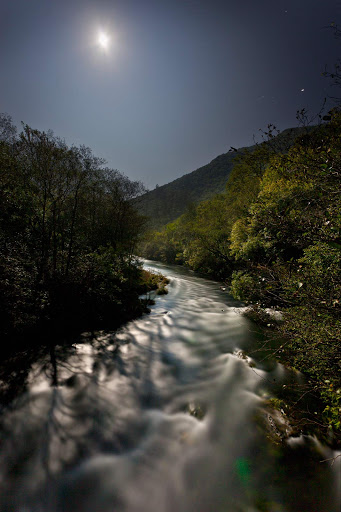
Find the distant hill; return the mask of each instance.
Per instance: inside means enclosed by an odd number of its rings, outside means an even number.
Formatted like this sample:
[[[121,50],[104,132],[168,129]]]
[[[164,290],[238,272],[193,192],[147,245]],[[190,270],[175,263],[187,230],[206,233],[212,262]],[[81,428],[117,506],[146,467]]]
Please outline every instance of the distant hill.
[[[152,229],[157,229],[174,220],[184,213],[188,205],[192,203],[198,203],[224,191],[230,173],[233,167],[236,156],[242,154],[246,149],[252,151],[257,145],[253,145],[225,153],[218,156],[209,163],[192,172],[185,175],[167,184],[160,186],[138,198],[137,205],[140,212],[149,218],[148,226]],[[269,143],[281,145],[290,145],[294,139],[305,131],[305,128],[294,128],[285,130],[271,140]]]

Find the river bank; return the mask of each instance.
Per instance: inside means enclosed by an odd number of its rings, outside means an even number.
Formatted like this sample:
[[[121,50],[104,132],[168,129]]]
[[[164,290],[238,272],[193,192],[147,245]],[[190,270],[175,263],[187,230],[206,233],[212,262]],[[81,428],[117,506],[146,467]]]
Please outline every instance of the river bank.
[[[95,282],[74,283],[71,278],[70,282],[51,283],[51,289],[44,291],[47,298],[46,305],[39,313],[27,311],[22,312],[16,326],[6,330],[2,334],[2,347],[0,361],[12,356],[17,352],[34,350],[55,344],[63,338],[65,344],[84,331],[95,331],[101,329],[114,330],[126,323],[137,318],[150,311],[149,307],[152,302],[151,293],[159,295],[167,293],[168,280],[159,273],[148,272],[137,262],[122,266],[116,266],[107,261],[107,267],[100,280]]]
[[[145,261],[146,269],[170,278],[168,294],[158,296],[150,312],[114,331],[88,332],[74,338],[72,343],[54,345],[53,350],[15,360],[1,380],[17,392],[0,411],[0,510],[16,510],[62,512],[148,512],[153,509],[162,512],[213,512],[339,512],[340,496],[337,481],[339,466],[319,463],[334,453],[326,444],[317,441],[311,436],[297,436],[275,443],[269,437],[270,431],[264,422],[266,401],[277,396],[278,390],[301,378],[297,372],[289,371],[269,358],[255,357],[245,360],[240,354],[250,354],[260,344],[260,333],[253,323],[236,311],[240,303],[220,290],[219,283],[202,278],[184,269]]]
[[[267,413],[271,418],[270,422],[265,422],[266,428],[270,427],[270,435],[273,435],[273,441],[278,442],[278,438],[285,440],[290,436],[310,435],[315,436],[333,449],[341,450],[341,384],[339,372],[333,372],[333,368],[337,368],[339,363],[335,360],[332,368],[321,367],[317,365],[307,368],[306,359],[300,361],[295,339],[302,329],[301,325],[298,334],[294,331],[294,323],[292,319],[287,320],[287,313],[274,308],[263,307],[256,304],[240,307],[239,303],[236,311],[252,321],[260,331],[262,339],[259,346],[254,347],[250,354],[251,357],[260,355],[261,361],[272,358],[290,371],[302,373],[304,377],[301,381],[287,384],[277,391],[278,398],[270,398],[267,404]],[[230,293],[230,288],[226,281],[218,287],[223,293]],[[197,273],[198,276],[210,279],[212,277]],[[275,425],[275,429],[271,428],[271,422]],[[305,351],[309,351],[309,342]],[[323,370],[329,373],[324,374]]]
[[[341,412],[341,383],[334,385],[329,379],[321,380],[321,375],[312,375],[308,373],[301,382],[283,386],[277,393],[277,398],[269,399],[268,403],[269,411],[276,427],[274,431],[275,435],[274,441],[279,431],[283,440],[292,435],[314,435],[337,451],[341,449],[341,428],[340,424]],[[256,355],[259,350],[263,358],[272,358],[293,372],[300,372],[304,369],[297,364],[296,354],[285,323],[285,313],[272,309],[252,305],[239,309],[240,313],[254,322],[260,330],[264,339],[260,347],[255,349],[250,355]],[[335,382],[338,382],[338,375],[335,375]]]

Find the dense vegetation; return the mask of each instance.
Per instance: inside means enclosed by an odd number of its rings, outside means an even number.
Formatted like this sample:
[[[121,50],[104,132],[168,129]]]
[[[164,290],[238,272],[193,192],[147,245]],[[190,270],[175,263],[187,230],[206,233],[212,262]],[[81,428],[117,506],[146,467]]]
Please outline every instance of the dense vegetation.
[[[161,228],[166,224],[175,220],[184,213],[186,209],[203,201],[209,199],[215,195],[224,192],[227,181],[236,161],[242,155],[246,152],[250,154],[257,148],[257,144],[247,148],[231,149],[226,153],[220,155],[206,165],[171,182],[165,185],[159,186],[139,197],[135,202],[137,208],[140,213],[148,218],[148,225],[149,229],[157,230]],[[294,128],[286,130],[280,134],[276,133],[273,126],[270,126],[271,136],[271,141],[266,142],[274,146],[291,144],[293,140],[302,130],[301,128]]]
[[[329,121],[298,137],[294,145],[260,144],[253,150],[239,157],[227,183],[225,192],[188,209],[186,213],[160,231],[149,233],[141,247],[142,253],[149,258],[187,265],[194,269],[204,271],[229,282],[233,296],[257,307],[275,307],[284,311],[284,321],[279,330],[286,340],[281,350],[281,356],[292,366],[306,373],[313,389],[318,390],[325,403],[323,413],[325,424],[340,430],[341,394],[341,352],[340,348],[341,332],[340,306],[341,284],[341,112],[334,110]]]
[[[184,213],[186,206],[192,203],[197,203],[214,195],[215,194],[223,191],[237,153],[233,151],[219,156],[208,164],[165,185],[159,186],[138,198],[136,204],[141,214],[145,215],[148,219],[150,229],[158,229],[177,218]]]
[[[141,270],[133,256],[136,243],[144,221],[132,205],[132,200],[145,191],[140,183],[131,181],[116,170],[105,168],[103,160],[94,157],[90,149],[85,147],[70,147],[50,132],[44,133],[24,125],[19,136],[8,115],[2,115],[0,121],[0,197],[1,201],[0,226],[0,270],[1,274],[0,295],[1,322],[0,327],[2,336],[16,340],[27,341],[30,334],[42,332],[46,326],[52,331],[64,331],[66,326],[89,328],[95,325],[115,325],[141,312],[143,305],[138,298],[141,286]],[[3,350],[10,345],[4,343]]]

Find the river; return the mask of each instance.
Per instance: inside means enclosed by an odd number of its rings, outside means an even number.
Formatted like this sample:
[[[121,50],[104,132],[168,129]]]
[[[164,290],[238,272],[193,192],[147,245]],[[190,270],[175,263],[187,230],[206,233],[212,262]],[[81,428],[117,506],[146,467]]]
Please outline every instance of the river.
[[[254,351],[262,342],[255,326],[238,312],[239,305],[215,282],[200,277],[185,269],[146,261],[147,267],[161,272],[170,278],[168,295],[157,297],[150,314],[128,324],[115,333],[85,333],[72,344],[57,346],[48,353],[24,354],[24,361],[14,358],[1,379],[2,394],[8,398],[1,408],[0,477],[0,503],[2,512],[301,512],[340,512],[340,457],[333,463],[319,462],[336,454],[313,437],[300,435],[281,441],[267,424],[266,399],[276,396],[279,389],[302,378]],[[241,357],[242,352],[257,354],[255,358]]]

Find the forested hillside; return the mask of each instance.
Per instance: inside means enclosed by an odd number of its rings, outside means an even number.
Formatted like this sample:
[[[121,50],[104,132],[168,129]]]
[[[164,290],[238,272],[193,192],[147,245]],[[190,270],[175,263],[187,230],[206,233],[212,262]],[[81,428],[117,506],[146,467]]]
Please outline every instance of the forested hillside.
[[[132,256],[144,221],[132,205],[132,200],[144,191],[140,182],[133,182],[117,171],[105,167],[103,160],[95,157],[88,147],[68,147],[62,140],[50,133],[39,132],[24,124],[22,132],[18,136],[9,115],[2,115],[0,121],[0,195],[1,203],[0,226],[0,267],[1,279],[0,298],[1,320],[0,330],[3,340],[3,353],[7,347],[5,339],[12,338],[17,344],[20,340],[27,342],[30,334],[42,332],[47,325],[51,331],[62,331],[66,326],[87,328],[100,324],[102,328],[108,322],[116,324],[142,311],[142,305],[138,299],[140,268]]]
[[[256,149],[257,144],[249,147],[237,149],[233,148],[228,152],[220,155],[213,160],[208,164],[165,185],[156,188],[139,197],[136,203],[138,210],[147,217],[148,225],[149,229],[158,229],[182,215],[188,206],[208,199],[217,194],[224,192],[229,176],[237,159],[246,152],[251,153]],[[298,134],[308,130],[304,128],[293,128],[285,130],[280,134],[271,124],[269,127],[269,137],[266,143],[275,147],[288,148]]]
[[[139,211],[148,218],[148,224],[150,228],[158,228],[179,217],[190,203],[196,203],[208,198],[217,193],[223,191],[230,172],[232,168],[236,152],[230,152],[219,156],[208,164],[165,185],[156,188],[140,197],[137,203]]]
[[[330,122],[316,127],[309,133],[301,134],[288,151],[268,144],[262,144],[238,158],[223,193],[188,209],[183,215],[160,231],[149,233],[141,249],[144,256],[170,262],[184,264],[196,270],[207,272],[228,282],[234,297],[253,304],[256,310],[267,306],[281,309],[284,313],[284,321],[279,330],[286,340],[280,351],[281,356],[294,367],[306,373],[325,402],[323,414],[327,425],[340,430],[341,382],[341,321],[340,317],[341,281],[341,112],[334,109]]]

